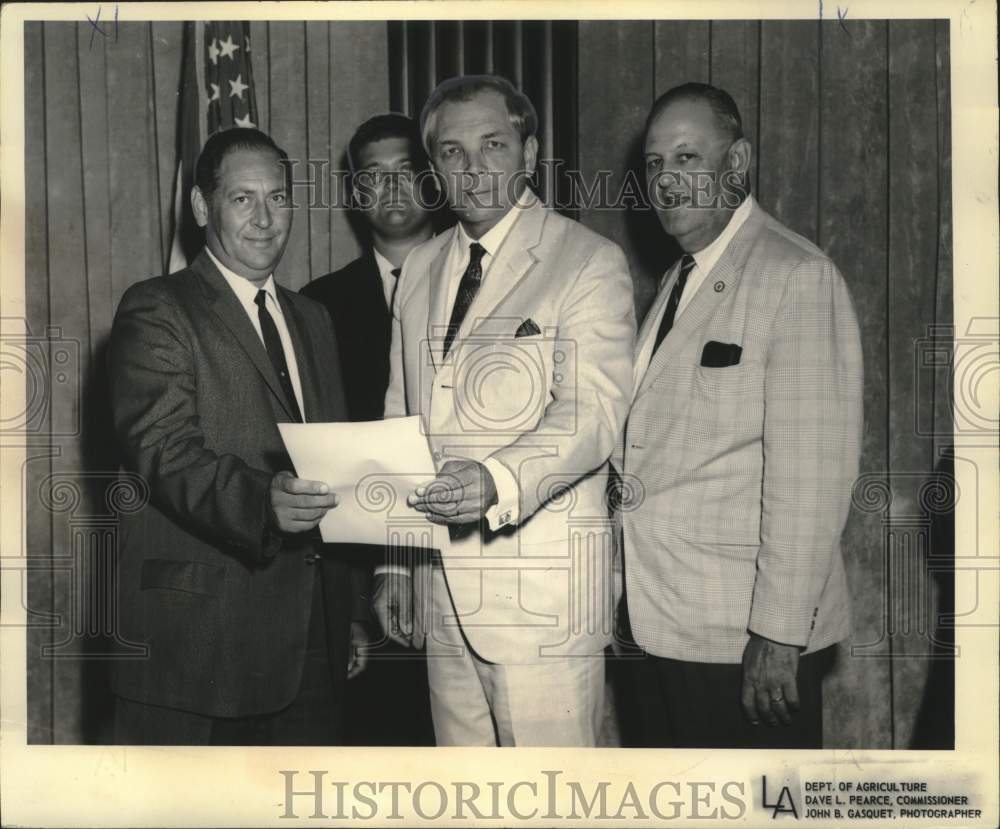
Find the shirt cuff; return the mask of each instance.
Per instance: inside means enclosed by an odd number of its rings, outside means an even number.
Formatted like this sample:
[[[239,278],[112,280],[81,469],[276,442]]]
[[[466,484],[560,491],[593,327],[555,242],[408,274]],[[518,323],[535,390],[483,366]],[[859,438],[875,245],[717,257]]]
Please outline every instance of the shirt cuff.
[[[390,564],[386,564],[384,565],[379,565],[375,567],[373,572],[374,576],[391,574],[411,576],[411,572],[409,567],[404,565]]]
[[[519,507],[520,491],[516,480],[512,472],[499,461],[494,458],[488,458],[482,463],[492,476],[496,490],[498,499],[497,503],[488,509],[485,514],[489,527],[493,532],[505,526],[517,524],[519,517]]]

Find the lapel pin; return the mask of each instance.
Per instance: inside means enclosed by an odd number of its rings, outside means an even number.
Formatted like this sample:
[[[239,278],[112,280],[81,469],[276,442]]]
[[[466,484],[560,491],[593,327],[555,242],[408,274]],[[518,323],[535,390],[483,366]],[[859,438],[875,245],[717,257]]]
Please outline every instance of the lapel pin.
[[[718,293],[724,291],[725,283],[722,281],[717,281],[714,286],[714,290]]]

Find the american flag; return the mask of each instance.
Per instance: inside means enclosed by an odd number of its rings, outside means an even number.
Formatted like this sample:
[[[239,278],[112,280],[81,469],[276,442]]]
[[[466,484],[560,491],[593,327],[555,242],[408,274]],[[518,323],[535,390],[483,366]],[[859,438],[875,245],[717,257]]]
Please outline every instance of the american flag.
[[[186,22],[184,26],[183,62],[178,127],[178,161],[174,197],[174,236],[167,268],[171,273],[186,267],[203,244],[203,234],[196,224],[190,206],[190,193],[194,180],[194,169],[198,154],[206,139],[217,131],[233,127],[258,127],[258,118],[251,61],[249,23],[232,21],[210,21],[206,22]]]

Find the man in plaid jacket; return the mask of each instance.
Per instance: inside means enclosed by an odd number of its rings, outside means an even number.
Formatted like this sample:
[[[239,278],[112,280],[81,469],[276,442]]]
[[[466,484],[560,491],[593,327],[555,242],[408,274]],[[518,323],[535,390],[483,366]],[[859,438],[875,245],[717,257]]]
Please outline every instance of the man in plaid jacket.
[[[630,494],[621,508],[625,593],[619,617],[646,655],[641,665],[645,733],[652,745],[715,747],[821,747],[821,679],[835,643],[850,635],[850,605],[840,542],[859,461],[862,426],[862,351],[856,318],[844,279],[823,251],[768,216],[748,193],[747,178],[751,153],[732,97],[713,86],[690,83],[669,91],[655,103],[647,121],[644,150],[647,182],[662,225],[685,254],[666,274],[637,340],[634,399],[616,465]]]

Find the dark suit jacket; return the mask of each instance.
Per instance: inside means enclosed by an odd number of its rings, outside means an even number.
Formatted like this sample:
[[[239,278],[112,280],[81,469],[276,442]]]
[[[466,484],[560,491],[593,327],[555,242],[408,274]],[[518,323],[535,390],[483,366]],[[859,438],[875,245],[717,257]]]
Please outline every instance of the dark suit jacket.
[[[391,332],[391,317],[386,303],[380,274],[373,252],[369,251],[340,270],[315,280],[303,288],[301,293],[320,302],[327,308],[336,330],[350,421],[362,421],[382,419],[385,395],[389,379],[389,352]]]
[[[327,627],[336,684],[345,682],[350,621],[365,614],[363,574],[341,560],[327,559],[320,568],[308,560],[320,547],[317,532],[283,535],[270,530],[266,521],[269,483],[275,472],[292,467],[275,424],[293,419],[268,355],[243,307],[204,251],[186,271],[137,283],[124,294],[114,321],[108,356],[113,417],[127,467],[143,475],[150,485],[151,503],[123,520],[119,559],[120,630],[127,639],[149,645],[148,659],[116,662],[113,671],[113,691],[129,699],[214,716],[242,716],[277,711],[292,701],[299,688],[315,577],[321,573],[329,612]],[[322,307],[279,287],[278,295],[295,350],[307,421],[334,421],[347,419],[334,332]]]

